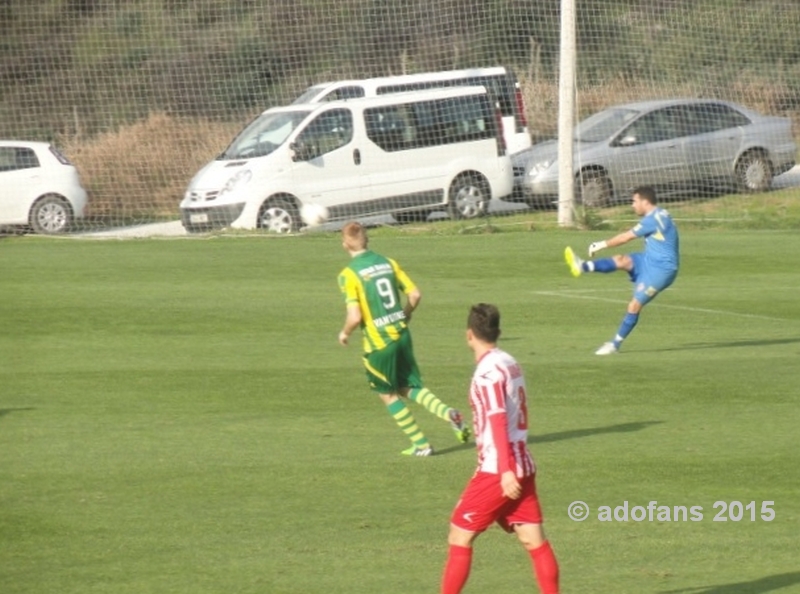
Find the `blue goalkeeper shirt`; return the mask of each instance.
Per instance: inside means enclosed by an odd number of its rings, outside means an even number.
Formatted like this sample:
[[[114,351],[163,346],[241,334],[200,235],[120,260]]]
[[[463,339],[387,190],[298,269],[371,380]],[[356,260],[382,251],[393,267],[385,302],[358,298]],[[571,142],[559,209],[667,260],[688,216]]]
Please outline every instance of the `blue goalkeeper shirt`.
[[[669,213],[661,208],[656,208],[643,217],[640,221],[632,230],[635,236],[645,238],[645,266],[652,271],[675,272],[679,267],[679,237],[677,228]]]

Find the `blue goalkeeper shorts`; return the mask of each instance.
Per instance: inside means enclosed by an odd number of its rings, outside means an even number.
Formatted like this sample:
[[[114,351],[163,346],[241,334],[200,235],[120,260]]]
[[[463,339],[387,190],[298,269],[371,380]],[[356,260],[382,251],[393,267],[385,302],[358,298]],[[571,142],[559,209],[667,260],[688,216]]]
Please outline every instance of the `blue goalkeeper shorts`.
[[[677,276],[678,270],[665,270],[649,268],[645,265],[645,254],[640,252],[629,254],[633,262],[633,269],[628,273],[634,285],[633,297],[640,303],[644,305],[651,301],[662,291],[667,288],[673,283]]]

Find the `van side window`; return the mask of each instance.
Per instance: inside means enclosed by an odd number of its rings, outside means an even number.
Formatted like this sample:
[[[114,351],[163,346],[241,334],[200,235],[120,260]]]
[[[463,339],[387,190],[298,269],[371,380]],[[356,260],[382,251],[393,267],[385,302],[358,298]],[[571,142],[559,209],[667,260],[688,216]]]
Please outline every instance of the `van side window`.
[[[498,134],[494,112],[486,95],[473,95],[454,98],[425,101],[366,109],[365,114],[367,137],[384,150],[388,152],[493,138]]]
[[[433,120],[432,126],[427,129],[421,131],[421,135],[426,137],[431,144],[448,144],[478,140],[488,138],[493,138],[496,134],[495,120],[487,97],[483,95],[475,95],[439,100],[434,103],[435,108],[434,112],[426,117],[427,121]]]
[[[295,143],[301,148],[303,160],[313,159],[346,145],[352,141],[353,135],[353,119],[351,111],[346,109],[334,109],[321,114],[311,122],[307,126],[299,135]]]
[[[365,110],[365,122],[367,137],[385,151],[392,152],[409,148],[413,148],[414,130],[411,122],[410,105],[392,105]]]
[[[376,95],[424,90],[438,88],[449,88],[463,86],[484,86],[491,99],[499,106],[502,116],[513,116],[515,111],[516,94],[513,82],[505,75],[494,75],[492,76],[473,76],[454,79],[443,79],[395,84],[387,84],[376,87]]]

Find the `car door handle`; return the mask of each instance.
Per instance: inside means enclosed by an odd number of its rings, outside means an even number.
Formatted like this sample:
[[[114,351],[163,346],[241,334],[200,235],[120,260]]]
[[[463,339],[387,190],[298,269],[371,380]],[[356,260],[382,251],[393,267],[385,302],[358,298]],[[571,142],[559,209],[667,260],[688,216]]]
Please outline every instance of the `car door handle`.
[[[357,148],[353,150],[353,160],[355,165],[360,165],[361,161],[361,155],[359,149],[357,149]]]

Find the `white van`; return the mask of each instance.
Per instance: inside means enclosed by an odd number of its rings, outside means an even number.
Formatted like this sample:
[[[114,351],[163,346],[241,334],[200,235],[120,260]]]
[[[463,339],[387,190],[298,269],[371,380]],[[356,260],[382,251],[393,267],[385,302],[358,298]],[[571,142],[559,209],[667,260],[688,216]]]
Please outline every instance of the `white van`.
[[[182,223],[189,232],[225,227],[253,229],[259,228],[278,233],[295,232],[302,226],[299,211],[305,203],[325,206],[331,221],[390,213],[400,222],[420,218],[438,210],[446,210],[452,218],[473,218],[486,213],[490,199],[508,196],[513,190],[512,168],[500,128],[500,115],[483,87],[461,87],[396,94],[381,97],[270,108],[249,124],[217,158],[195,174],[180,204]]]
[[[527,125],[522,94],[514,73],[505,67],[489,67],[374,78],[359,80],[348,80],[316,84],[308,88],[294,103],[299,104],[377,96],[391,93],[404,92],[435,88],[446,88],[460,86],[484,86],[492,99],[501,111],[505,141],[511,155],[531,146],[532,142]]]

